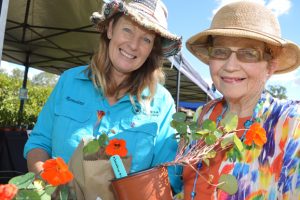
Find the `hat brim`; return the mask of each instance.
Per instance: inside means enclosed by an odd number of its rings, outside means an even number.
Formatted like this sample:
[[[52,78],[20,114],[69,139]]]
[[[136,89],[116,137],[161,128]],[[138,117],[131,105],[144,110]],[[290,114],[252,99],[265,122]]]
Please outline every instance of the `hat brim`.
[[[154,32],[160,36],[161,36],[162,40],[162,47],[163,55],[164,57],[168,57],[176,54],[180,51],[182,44],[182,38],[168,31],[168,30],[161,26],[159,24],[152,16],[147,15],[147,13],[138,12],[137,13],[136,8],[132,7],[128,4],[124,3],[121,7],[112,9],[108,15],[104,15],[102,10],[101,14],[97,13],[93,13],[93,16],[91,17],[92,21],[97,27],[100,32],[104,32],[106,30],[107,22],[113,16],[118,13],[123,13],[128,16],[135,22],[142,27],[146,28],[146,29]]]
[[[216,36],[241,37],[248,38],[264,42],[271,45],[281,47],[282,49],[277,58],[278,60],[278,65],[275,71],[275,74],[279,74],[286,73],[292,71],[297,68],[300,64],[300,50],[298,46],[292,42],[284,39],[261,32],[257,32],[250,30],[237,28],[233,27],[233,28],[212,29],[208,29],[193,36],[186,41],[186,46],[189,51],[203,62],[207,64],[209,59],[207,49],[205,45],[207,44],[207,38],[209,35]]]

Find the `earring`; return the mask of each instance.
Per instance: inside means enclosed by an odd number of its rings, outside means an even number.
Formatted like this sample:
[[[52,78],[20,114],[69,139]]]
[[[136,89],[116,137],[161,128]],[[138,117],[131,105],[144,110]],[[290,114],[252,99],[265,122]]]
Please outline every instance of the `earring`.
[[[212,90],[214,92],[216,92],[216,88],[214,84],[212,83],[211,91]]]

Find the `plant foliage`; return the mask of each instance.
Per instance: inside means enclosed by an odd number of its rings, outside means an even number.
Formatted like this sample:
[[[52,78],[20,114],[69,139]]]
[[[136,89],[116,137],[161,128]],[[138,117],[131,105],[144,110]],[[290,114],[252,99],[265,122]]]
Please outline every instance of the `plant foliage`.
[[[18,115],[20,104],[19,91],[22,86],[22,80],[18,78],[15,78],[4,73],[0,73],[0,127],[15,127],[18,125],[19,115]],[[37,119],[37,117],[53,88],[49,86],[43,86],[33,85],[30,80],[27,83],[28,94],[28,98],[25,102],[24,106],[24,110],[22,114],[21,126],[31,129],[34,125]]]

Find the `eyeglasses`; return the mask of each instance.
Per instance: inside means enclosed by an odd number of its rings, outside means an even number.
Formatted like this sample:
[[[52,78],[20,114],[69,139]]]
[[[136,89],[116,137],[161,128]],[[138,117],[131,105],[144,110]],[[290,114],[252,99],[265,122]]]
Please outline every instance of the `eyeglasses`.
[[[251,48],[237,49],[239,50],[234,51],[227,47],[209,47],[208,52],[208,54],[211,59],[226,60],[230,57],[233,52],[236,53],[237,59],[242,62],[251,63],[259,62],[260,61],[265,60],[267,61],[272,59],[272,57],[270,53],[264,52],[262,56],[261,53],[259,50]]]

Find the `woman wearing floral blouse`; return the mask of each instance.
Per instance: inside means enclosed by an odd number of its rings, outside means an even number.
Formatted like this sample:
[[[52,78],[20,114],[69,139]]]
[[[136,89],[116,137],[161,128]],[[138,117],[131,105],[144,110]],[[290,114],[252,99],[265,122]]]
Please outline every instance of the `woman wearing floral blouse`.
[[[184,193],[184,199],[266,199],[270,200],[283,199],[299,199],[300,195],[300,109],[299,102],[278,100],[274,98],[264,90],[267,81],[272,74],[280,74],[292,71],[300,65],[300,51],[298,45],[281,38],[280,27],[277,19],[270,10],[260,4],[244,1],[226,5],[218,11],[214,17],[210,28],[195,35],[187,41],[187,46],[190,51],[203,62],[209,65],[211,77],[217,90],[222,93],[223,98],[214,101],[197,110],[195,118],[199,122],[209,118],[217,123],[229,113],[235,113],[238,117],[238,136],[248,147],[239,154],[229,150],[218,152],[215,158],[211,159],[209,166],[201,162],[193,169],[187,166],[183,169]],[[237,181],[237,191],[233,194],[229,194],[216,186],[222,174],[232,174]],[[258,131],[265,130],[265,135],[258,134],[254,131],[248,132],[250,126],[255,123]]]

